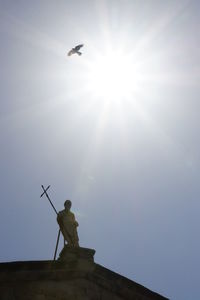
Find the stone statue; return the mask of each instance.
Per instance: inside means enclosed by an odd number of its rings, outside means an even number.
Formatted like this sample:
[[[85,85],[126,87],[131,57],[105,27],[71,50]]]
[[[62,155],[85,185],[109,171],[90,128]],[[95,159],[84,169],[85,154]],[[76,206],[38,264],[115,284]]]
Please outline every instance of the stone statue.
[[[64,237],[64,238],[67,242],[69,247],[79,247],[79,240],[77,230],[77,228],[79,225],[75,218],[74,214],[70,211],[71,207],[72,204],[70,200],[66,200],[64,203],[64,205],[65,209],[59,212],[57,216],[57,221],[60,227],[60,229]]]

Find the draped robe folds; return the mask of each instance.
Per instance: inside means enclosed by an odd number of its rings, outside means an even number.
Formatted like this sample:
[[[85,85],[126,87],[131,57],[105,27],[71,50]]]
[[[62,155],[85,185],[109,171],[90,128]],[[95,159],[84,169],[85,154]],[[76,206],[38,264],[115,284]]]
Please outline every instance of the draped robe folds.
[[[70,211],[63,210],[59,212],[57,217],[57,221],[60,227],[60,229],[63,235],[69,246],[74,247],[79,247],[79,240],[77,231],[78,223],[75,219],[75,218],[74,214]]]

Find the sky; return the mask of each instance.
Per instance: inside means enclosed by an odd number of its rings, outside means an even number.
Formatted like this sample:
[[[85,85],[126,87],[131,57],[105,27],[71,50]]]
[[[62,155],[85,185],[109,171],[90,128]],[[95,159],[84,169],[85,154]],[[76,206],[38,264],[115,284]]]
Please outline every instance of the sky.
[[[41,185],[50,186],[49,195],[57,210],[62,210],[64,201],[70,198],[79,226],[80,246],[96,249],[95,262],[171,299],[180,300],[199,300],[200,206],[200,143],[199,139],[200,79],[200,37],[199,33],[200,1],[156,0],[104,0],[66,1],[41,0],[29,1],[0,0],[0,139],[1,143],[0,158],[1,205],[0,216],[1,221],[0,232],[1,241],[0,262],[31,260],[48,260],[53,258],[58,230],[55,213],[45,197],[39,198],[42,192]],[[80,42],[84,44],[81,55],[66,56],[69,50]],[[63,245],[62,238],[58,247],[60,252]]]

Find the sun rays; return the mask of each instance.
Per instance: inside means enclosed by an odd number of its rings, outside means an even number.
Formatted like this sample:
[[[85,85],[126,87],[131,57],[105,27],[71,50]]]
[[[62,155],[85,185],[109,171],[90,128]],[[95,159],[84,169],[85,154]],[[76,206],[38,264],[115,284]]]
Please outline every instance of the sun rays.
[[[87,169],[88,176],[93,176],[96,164],[101,160],[101,153],[105,140],[106,134],[116,133],[115,138],[124,142],[128,148],[133,139],[137,142],[135,136],[130,136],[130,125],[135,119],[137,127],[144,126],[148,133],[153,131],[164,145],[173,145],[173,141],[167,136],[151,114],[151,109],[144,105],[148,101],[154,105],[158,99],[154,100],[163,88],[167,90],[169,86],[178,82],[188,82],[188,74],[168,66],[166,57],[169,57],[169,52],[173,50],[174,55],[174,45],[168,45],[157,42],[157,38],[162,35],[173,20],[182,10],[184,5],[165,11],[157,18],[147,24],[141,32],[136,25],[140,25],[129,20],[129,23],[121,23],[119,31],[112,29],[109,10],[105,2],[99,2],[97,20],[93,20],[95,29],[75,26],[71,33],[71,26],[66,26],[63,33],[58,35],[40,28],[33,24],[26,24],[25,20],[18,19],[12,16],[3,16],[6,20],[6,30],[9,35],[14,37],[28,49],[28,54],[31,47],[30,56],[24,57],[19,61],[24,63],[21,68],[23,77],[27,77],[27,70],[31,70],[28,82],[34,82],[37,87],[40,82],[43,90],[49,91],[48,96],[43,97],[42,92],[38,93],[35,88],[35,99],[29,103],[30,114],[36,115],[37,111],[41,111],[41,115],[49,115],[49,123],[52,116],[55,121],[54,128],[57,140],[55,151],[59,151],[59,145],[67,146],[67,137],[75,132],[87,132],[89,142],[87,151],[80,167],[80,178],[76,180],[81,182],[85,175],[81,170]],[[76,43],[83,42],[85,46],[81,57],[67,57],[67,51]],[[78,137],[74,138],[78,146]]]
[[[115,101],[123,98],[131,94],[136,84],[137,79],[136,72],[133,62],[131,61],[131,57],[127,55],[127,53],[111,50],[103,54],[98,54],[94,60],[94,61],[89,64],[88,72],[87,76],[88,84],[87,83],[88,88],[94,96],[96,98],[100,98],[104,101]]]

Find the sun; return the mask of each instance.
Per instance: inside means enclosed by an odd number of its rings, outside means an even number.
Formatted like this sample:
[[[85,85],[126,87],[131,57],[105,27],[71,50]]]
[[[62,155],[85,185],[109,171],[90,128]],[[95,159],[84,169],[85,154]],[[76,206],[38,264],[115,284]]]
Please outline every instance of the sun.
[[[102,54],[98,54],[90,64],[88,70],[87,77],[88,88],[94,96],[99,98],[106,99],[110,101],[124,98],[128,96],[133,92],[135,87],[137,83],[137,77],[136,70],[134,67],[134,63],[131,56],[126,54],[121,51],[113,51],[109,51]]]

